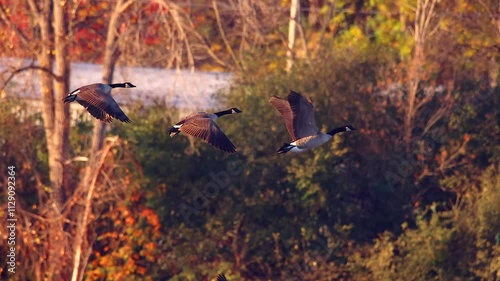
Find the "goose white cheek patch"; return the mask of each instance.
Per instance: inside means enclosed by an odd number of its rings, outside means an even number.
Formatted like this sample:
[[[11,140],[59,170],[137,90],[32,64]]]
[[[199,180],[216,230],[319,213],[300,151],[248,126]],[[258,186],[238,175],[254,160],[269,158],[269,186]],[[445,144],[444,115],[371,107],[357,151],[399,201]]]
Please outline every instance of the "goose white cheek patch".
[[[179,125],[175,125],[172,127],[177,128],[183,127],[182,126],[183,124]]]

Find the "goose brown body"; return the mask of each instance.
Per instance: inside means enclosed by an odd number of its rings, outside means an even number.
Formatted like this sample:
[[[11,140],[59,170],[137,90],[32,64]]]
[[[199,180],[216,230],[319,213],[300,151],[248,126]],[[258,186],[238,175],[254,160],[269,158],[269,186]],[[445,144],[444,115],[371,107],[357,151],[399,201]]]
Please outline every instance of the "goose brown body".
[[[286,153],[290,151],[295,152],[301,152],[320,146],[328,141],[336,134],[340,132],[351,131],[356,129],[350,125],[345,126],[334,129],[327,133],[320,132],[315,124],[314,109],[311,100],[294,91],[290,91],[290,92],[286,99],[281,98],[276,96],[272,96],[269,101],[272,106],[276,108],[285,121],[285,125],[292,140],[292,143],[285,143],[276,153]]]
[[[131,121],[125,114],[113,98],[110,93],[112,89],[120,87],[125,88],[131,88],[136,86],[129,82],[124,83],[108,84],[97,83],[84,86],[77,89],[72,92],[62,100],[66,103],[76,101],[80,104],[94,117],[104,122],[111,122],[114,118],[124,122],[129,122]]]
[[[175,136],[180,132],[182,132],[200,139],[225,152],[231,153],[231,154],[236,152],[236,148],[230,140],[215,122],[218,117],[228,114],[233,114],[243,112],[235,107],[227,110],[211,114],[204,112],[195,113],[184,118],[168,130],[171,137]]]

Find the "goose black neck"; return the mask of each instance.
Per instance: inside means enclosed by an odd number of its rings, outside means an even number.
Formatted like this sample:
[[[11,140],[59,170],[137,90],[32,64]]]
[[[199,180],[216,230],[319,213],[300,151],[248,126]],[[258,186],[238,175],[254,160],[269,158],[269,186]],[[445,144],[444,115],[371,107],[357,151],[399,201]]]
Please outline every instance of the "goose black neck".
[[[327,133],[328,134],[332,136],[336,134],[341,132],[345,132],[346,130],[346,128],[344,127],[338,127],[340,128],[336,128]]]
[[[216,117],[220,117],[227,114],[232,114],[232,110],[230,109],[227,110],[214,113],[216,115],[218,116]]]
[[[110,84],[108,85],[112,88],[117,88],[119,87],[124,88],[126,87],[125,83],[113,83],[115,84]]]

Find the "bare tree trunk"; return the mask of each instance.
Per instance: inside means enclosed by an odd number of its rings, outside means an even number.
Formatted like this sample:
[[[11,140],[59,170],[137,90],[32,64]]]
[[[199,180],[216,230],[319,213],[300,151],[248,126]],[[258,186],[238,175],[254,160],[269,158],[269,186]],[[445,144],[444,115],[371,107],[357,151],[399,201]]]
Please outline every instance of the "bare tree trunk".
[[[54,93],[53,78],[47,71],[40,71],[40,86],[42,97],[42,111],[49,155],[48,163],[50,168],[49,175],[52,189],[51,194],[59,204],[61,201],[61,188],[64,182],[64,170],[63,163],[65,159],[65,145],[67,145],[67,140],[69,128],[69,121],[67,118],[69,111],[61,101],[68,91],[69,67],[69,61],[67,48],[65,40],[67,33],[67,26],[64,16],[64,8],[56,4],[52,10],[52,0],[45,0],[40,11],[35,1],[29,1],[31,11],[34,15],[36,24],[40,28],[41,45],[41,49],[37,56],[41,69],[50,71],[53,68],[52,49],[57,48],[55,54],[58,74],[54,75],[59,78],[56,82],[56,88]],[[51,27],[53,17],[54,19],[54,29]],[[56,36],[53,42],[54,31]],[[54,15],[50,14],[53,10]]]
[[[417,0],[416,15],[414,25],[414,33],[415,47],[408,75],[409,76],[407,104],[404,120],[404,134],[405,150],[408,157],[411,150],[411,145],[413,134],[413,121],[418,107],[416,98],[423,70],[422,68],[425,60],[425,42],[430,33],[429,29],[431,20],[434,16],[434,9],[438,0]]]
[[[116,32],[114,28],[112,32],[112,23],[116,24],[116,18],[112,17],[110,23],[107,35],[106,48],[104,56],[102,82],[106,84],[112,83],[114,73],[115,63],[117,56],[117,45],[116,41],[117,39],[114,33]],[[92,138],[91,156],[96,153],[102,148],[102,146],[106,128],[106,124],[99,120],[94,119],[94,132]]]
[[[88,164],[84,172],[83,179],[80,184],[82,192],[85,198],[84,209],[80,219],[77,218],[77,224],[76,237],[73,244],[74,255],[72,269],[72,281],[82,280],[83,276],[79,276],[79,272],[84,272],[84,270],[80,270],[82,251],[85,241],[85,235],[87,231],[87,220],[92,207],[92,201],[95,184],[98,174],[108,150],[113,146],[107,146],[102,152],[101,149],[103,145],[106,125],[99,120],[94,120],[94,131],[92,139],[92,145]],[[115,8],[110,18],[108,26],[103,66],[103,83],[107,84],[112,83],[116,61],[119,55],[118,44],[118,31],[120,14],[126,10],[133,2],[133,0],[119,0],[116,4]],[[97,163],[99,163],[98,167],[93,166]],[[91,255],[84,255],[88,258]],[[116,138],[112,143],[116,142]]]
[[[115,36],[115,30],[112,31],[108,29],[106,45],[106,50],[104,56],[102,82],[106,84],[112,83],[116,61],[119,55],[117,48],[117,39]],[[99,120],[94,119],[94,132],[92,138],[91,155],[95,154],[102,148],[104,136],[105,136],[106,124]],[[110,24],[110,28],[113,21],[113,17]]]
[[[42,113],[44,121],[44,127],[47,140],[48,157],[49,167],[52,167],[56,165],[55,149],[54,144],[51,140],[54,133],[54,119],[55,121],[54,110],[55,107],[52,83],[53,81],[51,76],[47,73],[43,71],[39,71],[40,83],[40,87],[42,98]],[[52,31],[50,23],[51,16],[49,11],[51,11],[51,0],[45,0],[43,3],[43,10],[39,12],[34,2],[30,2],[32,11],[36,18],[35,20],[40,30],[41,42],[41,49],[37,56],[38,62],[41,68],[44,69],[51,70],[53,62],[51,55],[51,50],[52,46],[51,37]],[[54,170],[50,169],[49,174],[52,189],[59,187],[62,182],[59,178],[59,176]]]
[[[325,19],[323,21],[321,29],[318,43],[316,45],[314,53],[315,52],[317,56],[317,54],[323,44],[324,36],[326,32],[328,26],[334,14],[334,11],[336,0],[332,0],[330,3],[327,15]]]
[[[68,22],[67,15],[68,5],[66,1],[56,1],[54,5],[54,19],[55,65],[55,74],[62,79],[56,81],[55,85],[54,132],[53,139],[56,150],[57,164],[54,168],[57,170],[61,188],[65,181],[65,173],[63,165],[68,153],[69,133],[69,126],[70,122],[69,113],[69,106],[62,102],[63,98],[69,93],[70,63],[68,35]],[[57,203],[62,203],[64,199],[61,194],[61,190],[58,190],[58,194],[54,194]]]
[[[50,195],[50,219],[58,218],[49,223],[49,237],[51,246],[49,254],[49,268],[48,272],[53,275],[54,280],[63,278],[65,269],[64,263],[67,259],[65,257],[65,247],[67,244],[64,233],[63,222],[61,215],[61,208],[63,200],[62,195],[62,190],[65,180],[64,162],[67,156],[67,152],[69,132],[69,107],[61,101],[69,91],[69,77],[70,69],[69,64],[68,37],[68,26],[66,14],[67,7],[67,2],[63,2],[56,1],[53,5],[53,17],[55,61],[55,74],[61,78],[55,82],[53,121],[53,131],[52,135],[47,136],[47,142],[52,144],[53,148],[51,157],[53,160],[49,170],[54,176],[54,184],[52,193]]]
[[[102,150],[101,153],[96,154],[96,157],[91,158],[85,172],[85,177],[80,183],[83,189],[87,189],[82,217],[81,221],[77,224],[77,231],[74,246],[74,258],[71,281],[75,281],[82,280],[83,276],[78,277],[80,273],[85,271],[80,271],[80,264],[84,240],[87,229],[88,218],[92,208],[92,202],[94,191],[96,187],[96,182],[109,150],[113,147],[118,140],[118,137],[114,137]]]
[[[67,151],[69,127],[68,110],[63,104],[62,99],[68,91],[69,67],[69,60],[66,13],[67,3],[62,1],[54,4],[52,0],[37,1],[29,0],[27,2],[31,16],[33,32],[33,38],[21,34],[24,42],[29,45],[29,40],[37,40],[33,46],[38,46],[35,50],[39,65],[36,67],[41,70],[38,72],[42,99],[42,113],[48,153],[49,177],[51,190],[47,194],[47,201],[41,200],[40,205],[46,219],[44,238],[44,252],[39,254],[45,258],[39,260],[35,275],[40,280],[59,280],[64,279],[64,272],[65,250],[66,240],[63,227],[64,222],[61,217],[62,195],[62,188],[65,183],[64,163]],[[53,71],[54,56],[56,65],[55,73]],[[56,88],[54,89],[54,78],[56,78]]]
[[[286,71],[290,71],[293,65],[294,59],[294,49],[296,38],[296,26],[300,16],[300,4],[299,0],[292,0],[291,2],[290,13],[289,30],[288,39],[288,48],[286,56],[287,57],[286,66]]]
[[[116,4],[115,8],[111,16],[107,32],[103,66],[103,83],[112,83],[116,61],[119,55],[118,44],[118,34],[119,18],[120,14],[130,6],[134,2],[131,0],[126,1],[122,0],[119,0]],[[90,154],[93,155],[102,148],[103,141],[106,127],[105,123],[98,120],[94,120],[94,132],[92,138],[92,145]]]
[[[42,113],[44,121],[44,126],[47,144],[49,171],[49,175],[52,191],[50,194],[47,209],[50,216],[57,216],[57,199],[59,196],[63,178],[61,174],[60,160],[57,154],[58,149],[54,140],[55,130],[55,104],[52,77],[45,72],[41,71],[39,73],[42,98]],[[41,10],[38,10],[36,2],[29,2],[31,10],[35,18],[36,23],[40,30],[41,44],[41,49],[37,56],[39,64],[41,68],[51,70],[53,62],[51,55],[52,44],[51,39],[52,32],[51,23],[51,18],[52,4],[50,0],[45,0],[42,5]],[[55,272],[54,266],[60,263],[60,249],[58,245],[61,245],[60,236],[56,231],[52,231],[54,226],[48,226],[47,241],[47,259],[41,263],[44,273],[43,279],[52,280],[60,277],[60,272]]]
[[[423,59],[424,61],[424,53],[423,44],[419,41],[416,40],[416,44],[414,52],[414,56],[410,68],[410,73],[409,71],[410,78],[408,90],[407,105],[406,115],[404,120],[405,132],[404,136],[405,146],[406,153],[409,154],[411,150],[411,145],[413,126],[413,120],[415,113],[416,97],[420,80],[420,75]]]

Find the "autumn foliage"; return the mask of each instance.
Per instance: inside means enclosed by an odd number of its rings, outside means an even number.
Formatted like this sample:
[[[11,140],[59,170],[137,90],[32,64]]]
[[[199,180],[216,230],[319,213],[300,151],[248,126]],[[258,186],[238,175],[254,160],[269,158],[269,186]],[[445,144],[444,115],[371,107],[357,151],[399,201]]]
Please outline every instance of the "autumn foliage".
[[[66,182],[61,188],[61,208],[54,208],[46,130],[42,114],[33,114],[27,100],[11,98],[19,86],[7,81],[0,93],[0,173],[13,163],[17,166],[18,274],[7,273],[5,256],[0,257],[0,278],[14,280],[214,280],[220,272],[230,280],[496,280],[500,279],[500,112],[500,7],[497,0],[301,1],[294,49],[286,48],[291,1],[214,0],[178,1],[67,1],[68,39],[70,60],[103,63],[107,38],[113,39],[112,65],[144,66],[231,71],[232,86],[218,94],[215,111],[236,106],[244,113],[217,121],[238,148],[238,155],[227,155],[198,140],[182,136],[170,138],[166,130],[187,111],[156,101],[123,105],[134,122],[127,124],[114,123],[108,128],[102,154],[89,152],[93,127],[87,118],[72,120],[66,159],[60,160],[65,169]],[[281,119],[268,103],[270,95],[285,96],[292,89],[313,99],[316,121],[321,131],[349,124],[359,129],[354,133],[335,136],[332,141],[305,154],[275,155],[276,149],[290,138]],[[52,10],[55,1],[2,1],[0,8],[0,31],[2,56],[33,59],[45,48],[54,57],[55,48],[39,40],[39,26],[29,12],[34,4],[39,11]],[[17,73],[13,64],[2,69],[1,79]],[[116,30],[108,30],[117,8],[125,7],[116,18]],[[292,54],[292,67],[285,71],[287,50]],[[0,228],[2,239],[8,237],[5,228]],[[5,208],[0,208],[0,217],[5,221]],[[59,222],[60,229],[53,229],[54,222]],[[1,206],[7,198],[2,191]],[[2,243],[1,253],[8,251]]]

